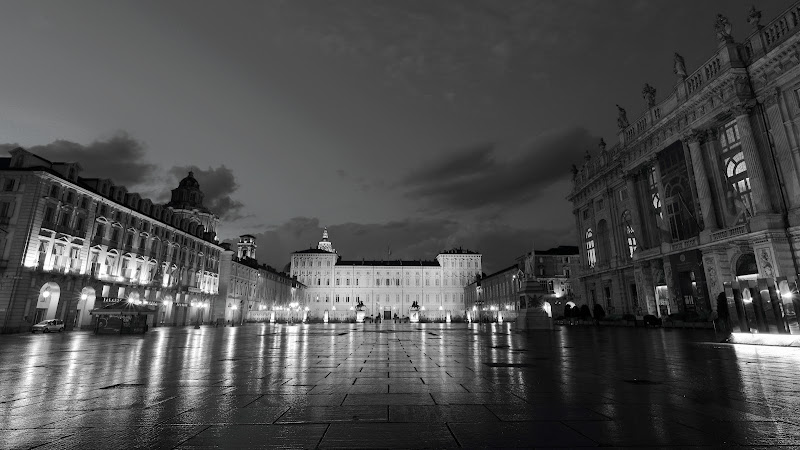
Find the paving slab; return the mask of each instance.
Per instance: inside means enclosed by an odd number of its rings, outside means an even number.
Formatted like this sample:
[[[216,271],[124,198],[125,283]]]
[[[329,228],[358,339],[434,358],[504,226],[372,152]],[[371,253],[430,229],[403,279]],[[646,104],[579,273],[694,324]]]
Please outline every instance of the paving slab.
[[[517,333],[509,325],[425,324],[330,324],[324,325],[255,325],[232,328],[153,328],[145,336],[95,336],[85,332],[0,336],[0,448],[256,448],[297,447],[312,448],[583,447],[654,448],[800,447],[800,393],[796,386],[799,349],[717,344],[712,331],[621,328],[567,327],[548,332]]]

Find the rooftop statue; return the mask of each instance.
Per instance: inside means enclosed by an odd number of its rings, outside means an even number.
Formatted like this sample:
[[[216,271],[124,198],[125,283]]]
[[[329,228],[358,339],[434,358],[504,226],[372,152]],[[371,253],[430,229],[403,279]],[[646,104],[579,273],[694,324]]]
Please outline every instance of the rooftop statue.
[[[754,4],[749,12],[747,22],[752,26],[754,30],[758,30],[762,27],[760,25],[761,15],[761,11],[756,10]]]
[[[729,21],[726,17],[721,14],[718,14],[714,27],[718,38],[720,42],[728,42],[732,40],[731,31],[732,27]]]
[[[647,83],[645,83],[642,93],[642,95],[646,102],[648,107],[651,108],[655,106],[656,89]]]
[[[618,112],[618,117],[617,121],[619,129],[624,129],[628,127],[629,123],[627,118],[627,114],[625,110],[617,104]]]
[[[677,51],[674,55],[674,73],[681,78],[685,78],[687,75],[685,63],[684,59]]]

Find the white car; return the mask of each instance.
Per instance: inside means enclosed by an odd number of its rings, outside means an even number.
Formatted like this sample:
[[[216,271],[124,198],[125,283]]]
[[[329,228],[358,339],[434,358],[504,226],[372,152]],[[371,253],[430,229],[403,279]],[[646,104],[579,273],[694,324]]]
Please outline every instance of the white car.
[[[60,332],[64,330],[64,321],[56,319],[51,319],[40,322],[32,326],[31,331],[33,333],[40,331],[43,333],[47,333],[52,331],[56,331]]]

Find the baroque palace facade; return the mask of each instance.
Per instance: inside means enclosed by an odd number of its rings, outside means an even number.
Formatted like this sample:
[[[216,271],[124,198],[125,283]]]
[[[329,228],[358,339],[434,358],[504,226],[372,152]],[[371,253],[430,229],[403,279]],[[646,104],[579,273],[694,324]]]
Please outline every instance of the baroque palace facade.
[[[203,195],[191,171],[172,192],[171,202],[160,206],[105,179],[80,178],[81,166],[77,163],[52,162],[20,148],[11,151],[11,158],[0,158],[0,318],[3,332],[25,331],[33,324],[46,319],[62,319],[68,329],[90,326],[89,311],[121,299],[158,308],[151,326],[162,324],[182,325],[207,317],[207,311],[218,298],[219,266],[222,248],[217,242],[216,231],[219,218],[202,206]]]
[[[308,309],[310,318],[319,319],[328,313],[329,318],[343,320],[355,315],[355,307],[359,302],[363,302],[367,316],[380,315],[384,320],[396,317],[406,317],[413,302],[419,304],[421,318],[444,319],[448,313],[452,316],[463,316],[465,312],[464,287],[473,281],[481,272],[481,254],[467,250],[457,249],[442,252],[432,261],[419,260],[411,261],[392,260],[382,261],[342,261],[333,247],[326,228],[317,248],[293,252],[291,259],[291,276],[306,286],[304,297],[299,300]]]
[[[517,263],[473,282],[464,287],[466,309],[475,311],[479,310],[488,312],[488,316],[497,321],[499,311],[504,320],[514,320],[519,309],[526,267],[528,271],[535,275],[534,279],[540,286],[541,295],[551,308],[551,317],[563,316],[564,307],[568,304],[572,306],[580,306],[582,301],[580,291],[574,284],[573,276],[580,268],[580,256],[577,246],[559,246],[543,251],[533,251],[517,258]]]
[[[236,251],[232,250],[230,245],[226,243],[222,244],[224,249],[221,258],[219,292],[220,302],[215,304],[210,314],[211,320],[217,322],[240,324],[246,321],[263,322],[274,318],[279,321],[288,319],[290,315],[296,316],[295,319],[302,318],[299,309],[290,307],[298,299],[304,298],[305,286],[287,274],[263,264],[259,264],[256,258],[256,238],[251,235],[243,235],[239,238]]]
[[[587,302],[600,304],[611,314],[663,315],[694,312],[702,316],[714,312],[725,281],[797,276],[800,241],[800,4],[796,4],[764,26],[754,7],[747,18],[753,29],[741,42],[734,39],[729,21],[719,14],[715,28],[719,46],[714,54],[691,73],[678,53],[674,57],[675,84],[670,94],[657,103],[655,89],[646,84],[642,92],[646,107],[642,114],[629,123],[625,110],[618,106],[618,143],[609,148],[601,141],[598,155],[587,154],[581,168],[573,166],[574,188],[568,199],[572,201],[583,261],[579,277]]]

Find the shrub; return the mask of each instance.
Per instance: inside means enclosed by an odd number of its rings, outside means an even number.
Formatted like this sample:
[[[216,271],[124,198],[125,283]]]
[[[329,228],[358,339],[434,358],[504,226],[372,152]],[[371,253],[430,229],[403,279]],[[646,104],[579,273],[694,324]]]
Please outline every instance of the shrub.
[[[631,314],[624,314],[622,317],[623,320],[630,321],[635,321],[636,319],[635,315]]]
[[[580,315],[581,319],[586,320],[591,319],[591,312],[589,306],[585,304],[581,306],[580,311]]]
[[[644,321],[645,326],[661,326],[663,321],[659,318],[653,315],[645,315],[643,319]]]
[[[594,307],[594,316],[596,320],[603,320],[606,314],[603,308],[600,304],[595,304]]]

